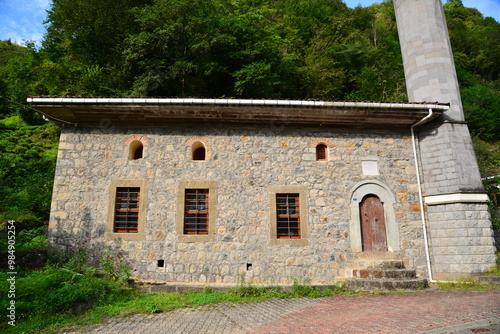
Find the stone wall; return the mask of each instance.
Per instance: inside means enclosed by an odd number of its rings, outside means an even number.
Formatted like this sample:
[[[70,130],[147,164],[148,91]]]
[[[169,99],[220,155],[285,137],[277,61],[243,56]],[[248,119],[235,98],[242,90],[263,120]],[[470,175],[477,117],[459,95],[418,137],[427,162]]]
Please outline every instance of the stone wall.
[[[487,204],[463,203],[433,205],[428,207],[430,244],[434,278],[440,280],[483,273],[489,270],[496,262],[496,250],[492,240],[494,233],[491,227],[490,216]]]
[[[461,124],[445,123],[438,126],[434,126],[423,129],[419,132],[421,158],[423,170],[423,178],[425,185],[425,191],[427,195],[448,194],[457,192],[478,193],[485,193],[482,182],[472,142],[467,125],[463,123]]]
[[[266,284],[275,283],[291,283],[291,279],[311,279],[313,284],[330,284],[341,278],[348,277],[360,254],[351,249],[351,239],[361,237],[349,225],[353,187],[363,181],[375,180],[390,191],[395,200],[392,210],[398,231],[390,231],[399,235],[399,248],[388,256],[403,259],[407,267],[425,272],[425,259],[415,171],[412,156],[412,145],[409,133],[391,132],[361,132],[326,129],[293,129],[272,127],[268,129],[245,128],[179,129],[172,128],[127,130],[62,128],[49,228],[50,240],[61,247],[81,240],[89,240],[93,247],[110,248],[132,261],[137,277],[156,281],[219,284],[234,284],[243,273],[247,281]],[[205,240],[186,240],[176,231],[176,224],[180,181],[214,181],[216,190],[216,211],[214,236]],[[309,238],[301,243],[271,243],[270,190],[286,186],[299,186],[305,189],[308,221],[300,223],[307,224]],[[114,200],[111,184],[117,180],[141,180],[146,199],[144,235],[130,239],[122,233],[106,234],[109,202]],[[145,143],[143,159],[128,160],[128,143],[134,138],[143,138]],[[190,145],[199,140],[207,147],[207,161],[192,161]],[[328,146],[328,161],[316,161],[314,146],[321,142]],[[378,175],[363,175],[362,161],[377,161]],[[158,266],[159,260],[163,260],[163,266]]]

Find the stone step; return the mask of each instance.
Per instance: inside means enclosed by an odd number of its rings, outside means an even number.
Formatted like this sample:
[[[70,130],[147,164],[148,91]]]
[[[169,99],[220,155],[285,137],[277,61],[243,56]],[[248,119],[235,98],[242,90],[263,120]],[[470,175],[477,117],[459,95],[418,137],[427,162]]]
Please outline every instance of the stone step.
[[[378,269],[404,269],[405,267],[404,262],[400,260],[394,260],[390,259],[386,260],[378,259],[366,259],[362,260],[358,260],[353,263],[353,267],[363,268]]]
[[[375,262],[369,265],[368,268],[385,269],[404,269],[405,267],[404,262],[399,260],[392,260],[390,261]]]
[[[380,269],[359,269],[353,270],[353,278],[372,279],[409,279],[416,278],[416,271],[409,269]]]
[[[420,290],[428,288],[428,283],[427,279],[422,278],[404,279],[406,280],[396,279],[372,279],[352,278],[345,281],[345,288],[349,290],[358,291],[407,291]]]

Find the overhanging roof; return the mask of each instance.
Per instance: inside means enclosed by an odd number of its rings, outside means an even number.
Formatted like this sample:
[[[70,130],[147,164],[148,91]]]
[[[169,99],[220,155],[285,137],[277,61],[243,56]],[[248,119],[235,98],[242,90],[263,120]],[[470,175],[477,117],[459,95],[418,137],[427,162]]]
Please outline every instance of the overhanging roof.
[[[262,100],[228,99],[164,98],[105,98],[83,97],[29,97],[28,101],[32,107],[56,122],[69,123],[79,126],[88,127],[102,125],[104,121],[116,126],[131,127],[142,127],[146,126],[157,127],[179,124],[191,125],[207,123],[212,124],[263,124],[273,122],[295,125],[341,125],[345,126],[390,128],[396,126],[410,126],[427,116],[430,108],[434,112],[427,122],[438,117],[449,108],[449,104],[437,103],[403,103],[381,102],[337,101]]]

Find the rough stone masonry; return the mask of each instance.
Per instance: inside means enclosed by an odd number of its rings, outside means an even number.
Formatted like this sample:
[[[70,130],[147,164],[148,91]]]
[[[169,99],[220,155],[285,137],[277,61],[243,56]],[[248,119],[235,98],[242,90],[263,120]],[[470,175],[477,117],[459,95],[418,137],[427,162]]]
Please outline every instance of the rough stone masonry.
[[[240,128],[226,129],[189,129],[165,128],[161,129],[107,130],[64,128],[61,137],[50,226],[52,240],[58,244],[68,244],[74,239],[86,240],[118,250],[133,263],[140,278],[169,282],[210,283],[215,284],[236,283],[242,273],[248,281],[269,284],[287,284],[308,278],[315,284],[331,284],[341,278],[350,276],[352,265],[362,254],[351,249],[350,209],[352,188],[359,183],[376,181],[389,187],[394,197],[394,214],[398,226],[397,237],[398,249],[392,249],[391,257],[404,259],[407,265],[424,273],[425,259],[418,207],[417,189],[410,136],[406,132],[391,131],[368,133],[361,131],[288,130],[279,135],[271,129]],[[189,240],[178,233],[176,224],[182,182],[202,182],[210,180],[216,189],[216,223],[213,237],[205,240]],[[145,230],[141,237],[131,240],[116,233],[106,233],[109,210],[108,203],[113,201],[112,183],[117,180],[138,180],[142,182],[141,193],[147,194]],[[287,243],[271,245],[270,191],[271,187],[303,192],[308,219],[301,222],[310,235],[297,244],[292,240]],[[127,160],[127,140],[141,137],[146,143],[143,159]],[[189,142],[204,141],[209,149],[209,160],[199,161],[191,160]],[[363,175],[362,164],[368,158],[378,162],[379,175]],[[316,161],[315,146],[319,142],[328,144],[328,161]],[[164,260],[164,266],[158,267],[158,260]]]

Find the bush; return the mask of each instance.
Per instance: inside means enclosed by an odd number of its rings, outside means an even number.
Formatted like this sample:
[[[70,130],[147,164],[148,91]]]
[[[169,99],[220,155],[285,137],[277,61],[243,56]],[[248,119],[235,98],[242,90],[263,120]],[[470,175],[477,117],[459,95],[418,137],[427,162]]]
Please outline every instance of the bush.
[[[95,304],[102,304],[109,300],[113,294],[121,294],[120,285],[102,278],[95,277],[95,269],[89,268],[82,274],[77,273],[59,268],[48,267],[42,270],[27,272],[19,272],[16,278],[16,317],[18,321],[49,315],[60,312],[67,313],[77,313]],[[0,288],[0,302],[3,307],[11,301],[8,299],[8,285],[2,284]],[[5,320],[7,313],[6,307],[1,308],[0,313]],[[3,282],[9,277],[5,272],[0,273],[0,278]]]
[[[48,247],[48,242],[46,236],[43,235],[43,227],[36,228],[27,230],[22,230],[17,234],[16,239],[16,250],[18,251],[22,250],[45,249]],[[5,234],[0,240],[0,250],[6,251],[8,247],[8,241]]]

